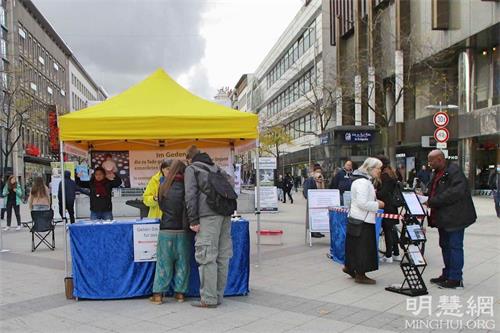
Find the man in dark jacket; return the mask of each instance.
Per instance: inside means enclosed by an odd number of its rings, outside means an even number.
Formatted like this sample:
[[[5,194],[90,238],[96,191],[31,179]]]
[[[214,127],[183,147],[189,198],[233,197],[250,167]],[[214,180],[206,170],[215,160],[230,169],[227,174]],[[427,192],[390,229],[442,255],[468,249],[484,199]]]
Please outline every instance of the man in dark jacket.
[[[352,182],[352,161],[349,160],[345,162],[343,169],[337,172],[337,173],[332,180],[329,186],[330,189],[338,189],[340,192],[341,203],[343,206],[343,192],[350,191]]]
[[[229,260],[232,256],[231,223],[231,216],[223,216],[214,211],[208,203],[206,193],[210,192],[209,176],[210,172],[214,173],[219,171],[227,176],[212,160],[208,154],[201,152],[193,145],[187,152],[187,159],[191,162],[185,172],[185,197],[188,221],[191,230],[197,233],[195,244],[195,259],[199,265],[200,285],[200,301],[191,305],[202,308],[214,308],[222,303],[227,277]]]
[[[428,156],[428,160],[430,167],[435,171],[429,185],[429,192],[428,205],[431,209],[429,220],[429,226],[438,228],[439,234],[439,244],[442,250],[444,265],[441,276],[431,279],[431,283],[436,283],[442,288],[463,288],[463,282],[462,273],[464,262],[463,240],[465,228],[469,226],[475,222],[477,217],[468,183],[466,177],[456,164],[451,163],[447,164],[445,157],[442,151],[438,150],[433,150]]]

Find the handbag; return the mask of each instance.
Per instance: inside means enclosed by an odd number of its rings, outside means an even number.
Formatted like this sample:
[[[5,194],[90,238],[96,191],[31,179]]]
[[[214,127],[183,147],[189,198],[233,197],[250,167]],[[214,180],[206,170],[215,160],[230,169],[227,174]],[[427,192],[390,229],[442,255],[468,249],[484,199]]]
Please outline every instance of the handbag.
[[[360,237],[364,220],[357,219],[349,216],[348,219],[348,223],[346,229],[346,233],[353,237]],[[369,212],[368,211],[364,219],[368,216]]]
[[[362,223],[363,225],[364,221],[350,217],[348,217],[348,222],[346,230],[346,233],[351,236],[356,237],[360,237],[362,228]]]

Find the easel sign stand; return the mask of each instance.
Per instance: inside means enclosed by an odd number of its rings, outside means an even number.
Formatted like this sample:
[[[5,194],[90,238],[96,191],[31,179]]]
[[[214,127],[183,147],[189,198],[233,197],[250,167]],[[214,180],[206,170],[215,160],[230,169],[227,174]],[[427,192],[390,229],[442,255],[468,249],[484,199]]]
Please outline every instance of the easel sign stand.
[[[312,232],[330,233],[329,216],[329,211],[331,207],[340,207],[340,192],[336,189],[310,189],[308,192],[307,209],[306,234],[305,241],[312,248]]]
[[[400,264],[401,269],[405,278],[403,282],[400,286],[393,286],[385,288],[385,290],[413,297],[428,294],[427,288],[422,277],[422,275],[426,268],[427,264],[423,256],[423,246],[426,242],[426,238],[423,229],[423,223],[427,214],[418,197],[414,191],[403,191],[402,195],[404,199],[404,207],[405,212],[402,219],[402,227],[400,243],[404,251],[404,255]]]

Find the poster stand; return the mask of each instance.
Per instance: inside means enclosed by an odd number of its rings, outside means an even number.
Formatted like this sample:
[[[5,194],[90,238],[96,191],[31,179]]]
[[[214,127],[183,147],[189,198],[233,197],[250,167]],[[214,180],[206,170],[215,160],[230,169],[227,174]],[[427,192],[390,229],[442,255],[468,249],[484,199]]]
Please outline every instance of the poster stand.
[[[402,284],[397,286],[392,286],[385,288],[388,291],[397,293],[412,297],[424,295],[428,294],[427,288],[423,279],[422,275],[426,268],[427,264],[423,256],[423,249],[426,239],[423,229],[423,222],[427,214],[416,194],[414,191],[403,191],[402,195],[404,199],[404,204],[403,208],[405,211],[402,220],[403,227],[401,233],[400,243],[404,251],[404,254],[400,264],[401,269],[405,278]]]
[[[312,189],[308,191],[307,209],[306,212],[305,237],[305,243],[312,247],[312,232],[330,233],[329,220],[329,211],[331,207],[340,207],[340,192],[336,189]]]

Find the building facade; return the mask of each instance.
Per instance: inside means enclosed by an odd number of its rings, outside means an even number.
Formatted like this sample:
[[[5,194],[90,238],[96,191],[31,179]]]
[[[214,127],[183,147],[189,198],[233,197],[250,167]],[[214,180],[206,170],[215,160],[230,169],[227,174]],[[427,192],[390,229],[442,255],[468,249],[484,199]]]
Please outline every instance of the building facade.
[[[2,0],[0,12],[2,27],[1,48],[2,52],[2,105],[4,111],[1,115],[2,124],[1,143],[3,150],[13,148],[11,154],[2,154],[1,175],[14,174],[20,177],[23,183],[29,183],[34,174],[51,175],[50,162],[58,159],[57,116],[75,109],[70,98],[74,89],[71,78],[78,76],[82,85],[83,102],[78,105],[83,107],[88,99],[100,96],[97,86],[88,75],[62,39],[32,2],[27,0]],[[7,130],[11,135],[6,135]]]
[[[427,153],[436,147],[432,140],[436,128],[432,119],[439,105],[451,105],[448,109],[443,108],[450,118],[447,128],[450,135],[445,147],[441,145],[450,159],[458,160],[471,181],[471,187],[484,188],[487,169],[499,163],[499,126],[498,101],[500,74],[498,43],[500,15],[500,2],[475,0],[467,1],[436,0],[428,1],[392,0],[315,0],[306,2],[255,72],[252,109],[259,113],[262,128],[269,126],[284,126],[292,138],[292,144],[282,146],[284,170],[296,172],[312,161],[320,162],[328,175],[348,158],[360,162],[369,156],[384,152],[394,163],[401,164],[408,171],[425,163]]]
[[[74,56],[69,57],[70,95],[70,112],[76,111],[87,107],[96,102],[102,101],[107,98],[107,94],[102,87],[98,86],[84,68]]]

